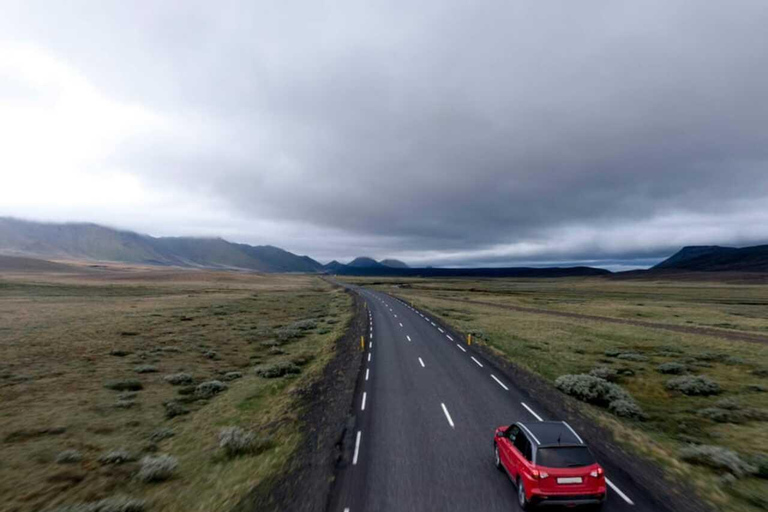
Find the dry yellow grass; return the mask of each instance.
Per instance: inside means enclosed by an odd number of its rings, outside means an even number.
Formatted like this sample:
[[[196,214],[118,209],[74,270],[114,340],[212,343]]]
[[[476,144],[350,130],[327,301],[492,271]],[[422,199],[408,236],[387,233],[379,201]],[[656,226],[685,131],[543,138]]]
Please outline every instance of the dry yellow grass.
[[[4,510],[22,511],[45,510],[64,504],[87,502],[121,493],[146,500],[151,510],[224,510],[261,481],[281,469],[301,438],[294,388],[315,378],[333,354],[333,341],[341,335],[350,313],[350,298],[314,276],[191,272],[124,267],[114,267],[67,274],[5,273],[0,279],[0,428],[0,499]],[[142,484],[133,477],[139,462],[108,466],[97,461],[101,453],[122,448],[136,455],[167,453],[180,460],[176,477],[160,484]],[[167,420],[163,402],[190,398],[164,380],[166,374],[190,372],[197,382],[219,379],[228,371],[240,371],[244,377],[228,382],[229,389],[213,398],[183,403],[190,413]],[[217,433],[221,427],[237,425],[273,439],[269,449],[256,455],[226,460],[217,448]],[[291,360],[304,364],[300,375],[266,380],[253,373],[253,366]],[[143,386],[128,409],[117,406],[119,392],[104,388],[105,382],[117,379],[138,379]],[[316,321],[294,338],[279,340],[281,329],[308,318]],[[78,450],[84,458],[72,464],[56,464],[56,454],[68,449]],[[160,428],[171,428],[176,435],[156,443],[149,442],[151,433]],[[156,373],[135,373],[138,365],[156,366]],[[123,357],[110,355],[114,349],[129,353]]]

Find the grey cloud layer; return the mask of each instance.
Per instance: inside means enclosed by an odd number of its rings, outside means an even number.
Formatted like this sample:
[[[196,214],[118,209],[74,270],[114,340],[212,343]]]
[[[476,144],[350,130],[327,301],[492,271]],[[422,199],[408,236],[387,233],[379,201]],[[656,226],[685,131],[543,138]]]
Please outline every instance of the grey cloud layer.
[[[83,4],[81,10],[45,5],[14,14],[27,27],[22,35],[57,49],[101,87],[122,98],[188,121],[192,134],[134,140],[111,158],[153,184],[212,194],[239,216],[306,225],[324,236],[272,241],[324,258],[352,256],[366,250],[376,256],[407,255],[414,261],[453,264],[612,258],[659,257],[682,243],[754,243],[768,239],[768,136],[768,34],[768,5],[761,1],[721,2],[549,2],[418,2],[239,2]]]

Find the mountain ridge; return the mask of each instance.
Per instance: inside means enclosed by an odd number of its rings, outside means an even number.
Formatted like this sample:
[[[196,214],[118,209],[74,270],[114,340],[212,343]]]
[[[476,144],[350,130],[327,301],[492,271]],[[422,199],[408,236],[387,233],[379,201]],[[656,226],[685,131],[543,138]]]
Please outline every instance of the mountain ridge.
[[[739,248],[716,246],[686,246],[668,258],[650,269],[652,271],[679,270],[705,272],[768,272],[768,245],[760,245]]]
[[[251,270],[265,272],[320,272],[324,268],[320,263],[307,256],[300,256],[270,245],[254,246],[230,242],[221,238],[173,237],[155,237],[107,227],[91,223],[69,223],[65,224],[45,223],[0,217],[0,254],[63,259],[75,259],[189,267]]]

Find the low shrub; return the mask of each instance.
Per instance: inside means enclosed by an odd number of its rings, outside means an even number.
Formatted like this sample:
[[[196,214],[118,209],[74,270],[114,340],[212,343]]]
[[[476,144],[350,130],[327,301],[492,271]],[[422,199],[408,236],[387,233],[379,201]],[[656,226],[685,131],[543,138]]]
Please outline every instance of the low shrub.
[[[217,352],[212,350],[208,350],[203,353],[204,357],[208,358],[209,359],[216,360],[220,359],[220,358]]]
[[[745,461],[735,452],[724,447],[709,445],[700,445],[696,446],[691,446],[682,450],[680,454],[681,459],[689,463],[709,467],[716,470],[729,472],[735,476],[739,477],[749,473],[757,472],[757,468]]]
[[[713,362],[723,361],[727,357],[727,355],[715,352],[703,352],[692,357],[700,361]]]
[[[117,357],[124,357],[131,354],[131,352],[127,350],[119,349],[113,349],[110,351],[110,355]]]
[[[284,327],[276,331],[276,337],[279,342],[283,343],[303,337],[305,333],[302,330],[291,327]]]
[[[600,378],[606,380],[610,382],[614,382],[618,380],[618,374],[615,369],[604,366],[600,366],[593,369],[589,372],[589,375]]]
[[[237,371],[232,371],[224,374],[223,379],[229,381],[230,381],[242,378],[243,374],[241,372]]]
[[[282,362],[260,366],[254,370],[257,375],[264,378],[277,378],[292,374],[297,374],[301,372],[300,367],[291,362],[284,361]]]
[[[178,353],[182,352],[182,348],[175,346],[162,346],[164,347],[159,347],[159,350],[170,353]]]
[[[229,457],[233,457],[242,455],[253,452],[254,447],[255,433],[247,431],[239,427],[226,427],[219,432],[219,446],[225,453]]]
[[[618,359],[625,360],[637,362],[643,362],[648,361],[648,357],[637,353],[631,352],[621,353],[614,357]]]
[[[193,376],[187,373],[182,372],[180,373],[165,375],[164,380],[173,385],[186,385],[193,384],[194,380]]]
[[[755,471],[752,474],[758,478],[768,479],[768,455],[761,454],[757,454],[752,456],[749,460],[750,464],[755,467]]]
[[[109,381],[103,385],[108,389],[119,391],[137,391],[143,389],[143,385],[140,381],[133,379],[124,379],[122,380],[117,380]]]
[[[60,506],[53,510],[53,512],[145,512],[146,503],[142,500],[129,498],[120,496],[104,499],[99,501]]]
[[[298,366],[304,366],[310,363],[314,358],[312,354],[308,353],[301,353],[291,357],[290,362]]]
[[[684,373],[687,369],[686,365],[681,363],[673,362],[667,362],[659,365],[656,369],[659,373],[665,374],[669,374],[678,375]]]
[[[161,428],[154,431],[150,434],[150,440],[155,443],[174,436],[175,434],[173,430],[168,428]]]
[[[196,385],[191,385],[183,386],[177,389],[178,394],[183,396],[190,395],[194,394],[196,389]]]
[[[146,365],[141,365],[134,367],[134,372],[142,374],[147,373],[155,373],[158,371],[156,367],[152,365],[148,365],[144,364]]]
[[[668,380],[665,386],[669,390],[678,391],[686,395],[692,396],[696,395],[703,396],[707,396],[721,393],[721,389],[718,383],[706,376],[682,376]]]
[[[175,472],[178,466],[178,462],[175,457],[168,455],[161,455],[157,456],[146,456],[141,459],[141,467],[137,475],[138,480],[146,483],[159,482],[167,480],[171,478]]]
[[[619,349],[613,348],[609,349],[605,349],[604,354],[608,357],[616,357],[623,352]]]
[[[600,406],[608,407],[610,411],[619,416],[640,419],[645,418],[642,410],[627,391],[618,385],[596,376],[592,375],[578,374],[580,375],[564,375],[557,378],[554,385],[561,391],[580,400]]]
[[[318,323],[316,319],[305,319],[303,320],[297,321],[290,325],[291,328],[303,331],[313,330],[317,327]]]
[[[270,355],[281,355],[285,354],[285,351],[278,347],[272,347],[266,352]]]
[[[751,371],[751,374],[760,377],[768,377],[768,368],[759,368]]]
[[[99,462],[103,464],[122,464],[127,462],[131,462],[136,460],[135,456],[126,450],[114,450],[103,454],[98,458]]]
[[[120,399],[120,398],[115,402],[115,407],[124,409],[128,409],[134,407],[138,403],[136,400],[132,399]]]
[[[730,365],[741,365],[746,364],[746,362],[743,358],[736,356],[727,356],[721,361],[725,364]]]
[[[606,406],[611,402],[617,400],[631,400],[630,395],[622,388],[601,378],[590,375],[581,374],[579,375],[564,375],[557,378],[554,385],[561,391],[567,394],[586,402]]]
[[[77,450],[72,449],[68,449],[61,452],[56,456],[56,463],[61,464],[68,464],[80,462],[83,458],[81,453]]]
[[[174,417],[188,414],[190,411],[182,405],[182,404],[175,400],[170,400],[163,403],[165,410],[165,414],[168,419],[170,419]]]
[[[200,383],[195,389],[195,396],[198,398],[209,398],[214,396],[228,389],[228,386],[222,382],[217,380],[214,380]]]
[[[621,400],[615,400],[609,403],[608,407],[611,412],[617,416],[621,417],[637,419],[644,419],[645,415],[640,406],[632,400],[619,399]]]

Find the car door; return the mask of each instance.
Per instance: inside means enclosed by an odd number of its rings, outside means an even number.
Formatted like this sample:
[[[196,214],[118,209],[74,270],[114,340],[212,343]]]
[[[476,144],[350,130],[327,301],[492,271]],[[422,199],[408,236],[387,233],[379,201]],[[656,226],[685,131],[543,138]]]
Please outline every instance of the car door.
[[[518,427],[513,425],[508,428],[504,434],[504,436],[499,439],[500,458],[503,465],[510,474],[512,474],[514,470],[513,468],[514,464],[513,453],[513,443],[516,436],[520,435],[520,431]]]
[[[514,442],[512,443],[511,456],[511,465],[515,469],[511,472],[514,479],[516,478],[525,467],[526,461],[526,454],[530,453],[531,447],[526,435],[521,430],[515,438]]]

